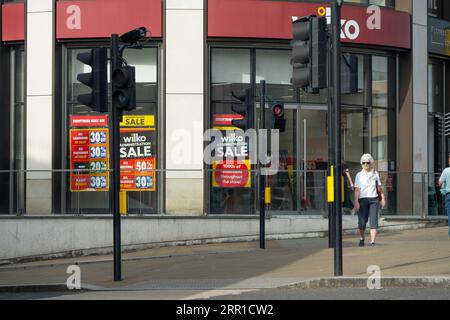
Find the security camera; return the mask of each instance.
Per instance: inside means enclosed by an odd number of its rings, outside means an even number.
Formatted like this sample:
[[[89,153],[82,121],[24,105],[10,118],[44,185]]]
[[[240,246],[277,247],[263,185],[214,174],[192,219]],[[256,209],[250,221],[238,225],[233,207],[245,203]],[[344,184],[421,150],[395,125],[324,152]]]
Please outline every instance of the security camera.
[[[135,44],[136,43],[146,36],[146,35],[148,31],[145,27],[141,27],[127,32],[121,36],[120,37],[121,40],[125,43]]]

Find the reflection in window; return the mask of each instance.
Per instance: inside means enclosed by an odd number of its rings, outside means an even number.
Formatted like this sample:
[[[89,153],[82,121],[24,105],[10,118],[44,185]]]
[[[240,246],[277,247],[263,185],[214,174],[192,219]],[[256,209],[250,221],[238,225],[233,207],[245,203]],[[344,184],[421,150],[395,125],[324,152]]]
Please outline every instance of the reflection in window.
[[[386,7],[391,7],[391,8],[395,7],[395,1],[393,0],[345,0],[345,3],[356,3],[365,4],[376,5]]]
[[[344,161],[351,172],[358,172],[361,168],[360,161],[361,155],[369,152],[369,113],[363,109],[357,108],[345,108],[342,112],[342,144],[343,150],[342,150]]]
[[[216,48],[212,50],[212,59],[211,63],[212,67],[212,77],[211,81],[212,85],[212,90],[211,95],[213,100],[233,100],[232,92],[238,90],[242,90],[249,87],[251,81],[250,74],[250,50],[246,49],[228,49]]]
[[[346,105],[359,106],[364,106],[364,80],[366,75],[365,72],[366,68],[364,67],[368,60],[366,56],[360,55],[349,54],[345,54],[342,58],[341,70],[342,74],[342,103]]]
[[[372,105],[379,107],[388,107],[388,57],[373,56],[372,59]]]
[[[395,118],[395,114],[392,110],[378,109],[373,109],[372,114],[372,154],[376,162],[376,166],[379,171],[391,171],[389,162],[392,156],[393,159],[392,149],[392,145],[396,145],[395,138],[395,125],[391,124],[393,122],[391,118]]]
[[[444,76],[443,67],[442,63],[430,63],[428,66],[428,83],[429,101],[428,106],[429,104],[429,112],[443,113],[444,111],[443,104],[444,106]]]
[[[267,95],[270,100],[285,101],[295,101],[295,92],[290,81],[291,78],[292,68],[290,64],[291,52],[287,50],[286,51],[278,50],[256,50],[256,92],[259,97],[260,91],[259,85],[261,80],[265,80],[267,85]]]

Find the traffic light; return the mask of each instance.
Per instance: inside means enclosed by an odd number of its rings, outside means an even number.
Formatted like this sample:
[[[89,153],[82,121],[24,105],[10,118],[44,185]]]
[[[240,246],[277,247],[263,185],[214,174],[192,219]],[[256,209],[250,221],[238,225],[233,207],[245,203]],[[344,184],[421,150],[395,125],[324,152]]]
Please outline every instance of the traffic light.
[[[358,56],[353,54],[342,54],[341,73],[341,77],[342,93],[347,94],[353,94],[358,93]]]
[[[115,106],[120,109],[130,111],[136,109],[136,88],[135,71],[135,67],[129,66],[121,66],[113,71],[112,79],[113,83],[113,93],[112,98]]]
[[[92,92],[88,94],[84,94],[78,95],[77,100],[80,103],[89,107],[94,111],[99,112],[108,112],[108,92],[107,69],[107,48],[96,48],[89,51],[90,52],[79,53],[77,56],[77,60],[91,67],[91,72],[79,74],[76,76],[78,81],[91,88]]]
[[[250,89],[245,89],[247,90],[237,93],[232,92],[232,96],[242,102],[238,104],[232,104],[232,111],[244,117],[242,119],[232,120],[232,125],[244,131],[246,131],[253,127],[254,119],[254,106],[252,94]]]
[[[281,132],[285,132],[286,126],[286,122],[284,109],[284,105],[280,103],[277,103],[272,106],[273,123],[273,127],[275,130],[279,130]]]
[[[309,92],[317,92],[317,89],[321,89],[327,87],[327,25],[325,17],[308,16],[300,19],[293,22],[293,39],[291,43],[292,51],[292,56],[291,63],[293,67],[293,73],[291,82],[295,87],[305,89],[309,87]]]

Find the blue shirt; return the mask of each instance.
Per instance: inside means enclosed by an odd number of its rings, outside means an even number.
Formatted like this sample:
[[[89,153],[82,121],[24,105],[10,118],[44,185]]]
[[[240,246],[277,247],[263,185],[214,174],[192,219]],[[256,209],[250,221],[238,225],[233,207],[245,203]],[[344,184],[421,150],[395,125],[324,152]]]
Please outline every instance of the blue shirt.
[[[450,168],[446,168],[443,172],[439,180],[440,183],[444,183],[443,184],[441,188],[444,189],[445,189],[446,193],[450,193]]]

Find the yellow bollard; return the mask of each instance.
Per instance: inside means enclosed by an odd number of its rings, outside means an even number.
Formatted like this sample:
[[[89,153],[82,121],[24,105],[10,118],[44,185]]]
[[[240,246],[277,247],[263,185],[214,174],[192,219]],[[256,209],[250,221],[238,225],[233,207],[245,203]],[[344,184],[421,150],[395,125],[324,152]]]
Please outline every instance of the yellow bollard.
[[[334,201],[334,166],[332,166],[331,169],[331,176],[328,176],[327,179],[327,197],[328,203],[333,203]]]
[[[271,205],[271,189],[270,187],[266,187],[265,190],[265,204],[267,205]]]
[[[127,192],[120,192],[119,195],[119,211],[120,215],[126,215],[128,214],[127,201]]]

